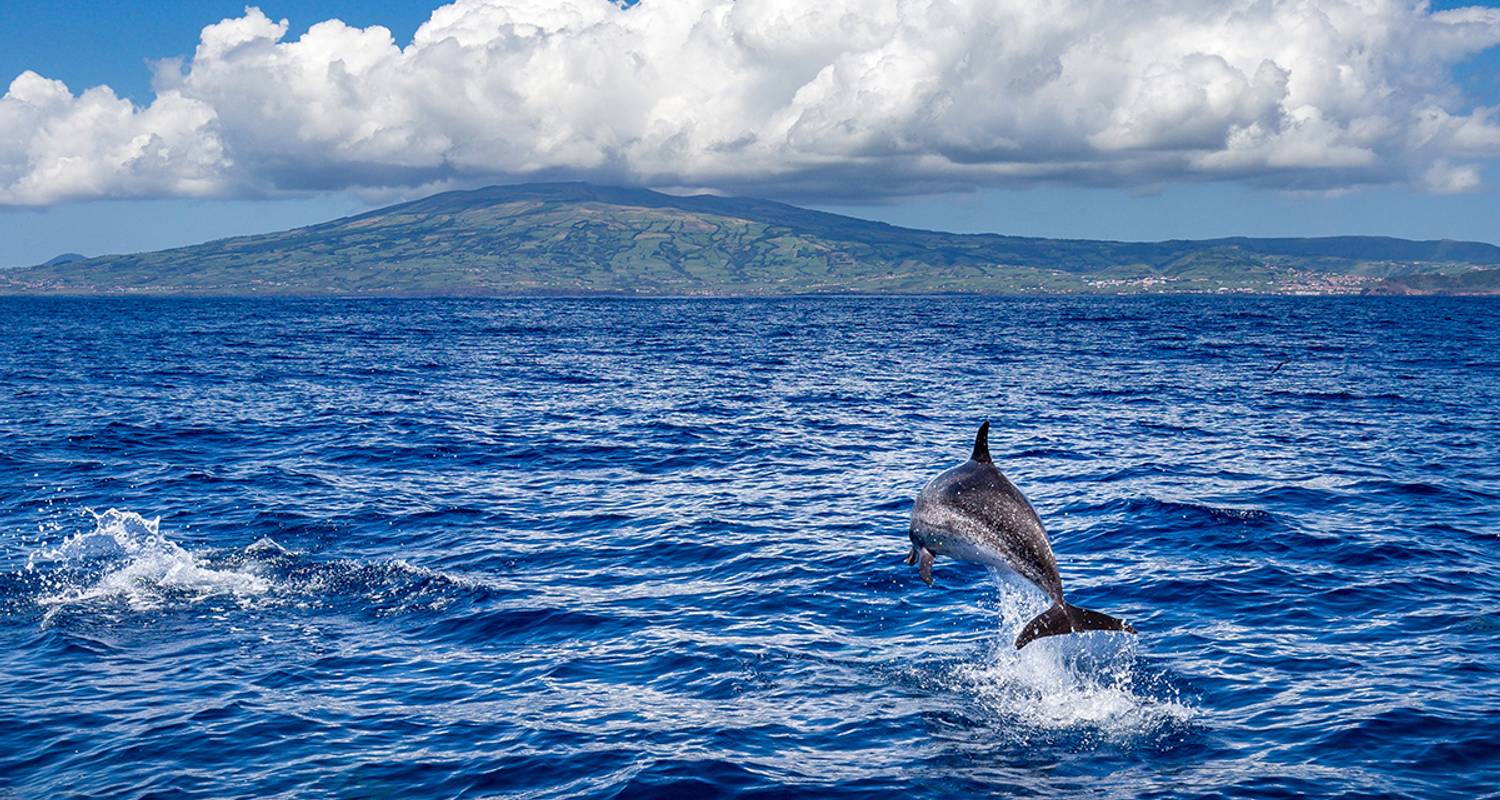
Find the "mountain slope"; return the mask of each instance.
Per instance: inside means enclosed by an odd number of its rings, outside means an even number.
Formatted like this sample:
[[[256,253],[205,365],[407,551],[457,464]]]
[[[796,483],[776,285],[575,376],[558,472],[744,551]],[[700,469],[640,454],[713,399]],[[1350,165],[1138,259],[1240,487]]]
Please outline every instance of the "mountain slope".
[[[1454,274],[1420,274],[1396,276],[1383,280],[1371,287],[1371,293],[1386,294],[1496,295],[1500,295],[1500,269],[1488,269]]]
[[[86,256],[76,253],[63,253],[43,263],[43,266],[56,266],[83,260],[86,260]]]
[[[1310,239],[1233,239],[1139,243],[955,234],[908,229],[761,200],[707,196],[679,197],[649,191],[568,183],[507,186],[446,193],[322,224],[277,233],[228,239],[158,252],[95,258],[0,272],[0,293],[414,295],[607,293],[644,295],[709,294],[763,295],[828,292],[1216,291],[1352,291],[1396,275],[1466,272],[1500,264],[1500,246],[1466,242],[1419,242],[1373,237]]]

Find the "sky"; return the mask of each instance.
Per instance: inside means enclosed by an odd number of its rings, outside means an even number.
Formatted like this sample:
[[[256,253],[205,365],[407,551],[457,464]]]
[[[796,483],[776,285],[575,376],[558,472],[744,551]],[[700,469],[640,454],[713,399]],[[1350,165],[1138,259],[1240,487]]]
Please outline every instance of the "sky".
[[[600,0],[371,0],[35,2],[0,2],[0,267],[36,263],[63,252],[132,252],[308,224],[447,189],[532,180],[562,179],[765,197],[914,227],[1041,236],[1146,240],[1227,236],[1365,234],[1500,241],[1500,7],[1373,0],[1056,0],[1046,3],[993,0],[649,0],[627,7]]]

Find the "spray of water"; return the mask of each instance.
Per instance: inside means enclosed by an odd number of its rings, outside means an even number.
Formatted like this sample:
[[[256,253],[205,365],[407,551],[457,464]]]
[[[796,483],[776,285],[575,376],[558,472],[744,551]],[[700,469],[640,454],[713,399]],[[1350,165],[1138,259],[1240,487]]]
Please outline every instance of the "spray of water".
[[[51,624],[58,613],[66,609],[151,611],[168,607],[181,608],[212,598],[259,607],[286,601],[299,604],[339,602],[340,598],[358,598],[363,608],[378,614],[442,611],[465,595],[489,591],[489,584],[479,579],[425,568],[400,559],[372,563],[350,560],[327,561],[308,559],[265,536],[240,550],[189,550],[174,542],[161,529],[159,521],[131,512],[112,509],[92,515],[93,528],[69,535],[58,544],[32,551],[25,567],[33,590],[28,593],[45,610],[43,625]]]
[[[1108,738],[1128,738],[1146,735],[1192,718],[1192,710],[1161,677],[1148,675],[1138,659],[1136,638],[1120,634],[1092,633],[1038,639],[1018,652],[1012,642],[1026,622],[1045,609],[1048,602],[1036,591],[1018,586],[1009,577],[997,574],[999,622],[995,641],[978,660],[958,666],[953,673],[955,688],[973,697],[992,716],[1014,722],[1017,732],[1087,728]]]
[[[63,608],[85,604],[119,602],[134,610],[156,609],[173,600],[195,601],[218,595],[243,599],[266,593],[269,583],[252,572],[206,567],[197,556],[168,539],[160,530],[159,519],[147,519],[136,513],[110,509],[102,513],[89,512],[93,517],[94,529],[73,534],[56,547],[36,550],[27,561],[27,571],[48,569],[44,592],[36,601],[47,609],[46,622]]]

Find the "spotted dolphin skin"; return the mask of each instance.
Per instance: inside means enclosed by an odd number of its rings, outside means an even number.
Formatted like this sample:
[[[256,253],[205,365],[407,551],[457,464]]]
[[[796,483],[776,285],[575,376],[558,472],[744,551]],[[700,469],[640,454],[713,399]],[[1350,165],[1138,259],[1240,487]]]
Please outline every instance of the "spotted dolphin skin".
[[[918,565],[921,579],[931,587],[933,558],[938,555],[1012,570],[1043,590],[1054,604],[1024,627],[1016,641],[1017,650],[1040,637],[1092,630],[1136,632],[1130,624],[1105,614],[1065,603],[1058,569],[1045,531],[1034,509],[1019,491],[993,464],[987,445],[988,421],[980,426],[969,461],[942,473],[925,486],[914,505],[909,533],[912,544],[906,563]]]

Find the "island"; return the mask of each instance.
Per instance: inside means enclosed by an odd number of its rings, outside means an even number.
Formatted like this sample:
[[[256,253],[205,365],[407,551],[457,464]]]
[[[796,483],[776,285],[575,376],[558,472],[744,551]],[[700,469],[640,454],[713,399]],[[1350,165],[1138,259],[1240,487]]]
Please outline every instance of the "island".
[[[0,294],[94,295],[479,296],[598,295],[635,296],[771,296],[813,294],[1027,294],[1250,293],[1288,294],[1500,294],[1500,247],[1480,242],[1406,240],[1386,237],[1248,238],[1138,242],[1071,240],[911,229],[759,199],[705,195],[680,196],[642,189],[574,183],[533,183],[448,192],[321,224],[146,253],[57,258],[41,265],[0,271]]]

